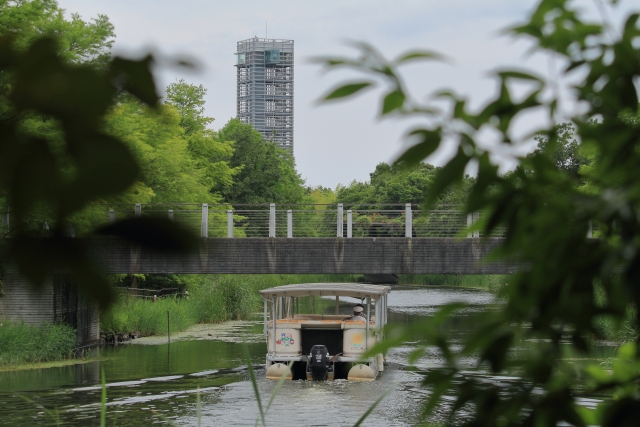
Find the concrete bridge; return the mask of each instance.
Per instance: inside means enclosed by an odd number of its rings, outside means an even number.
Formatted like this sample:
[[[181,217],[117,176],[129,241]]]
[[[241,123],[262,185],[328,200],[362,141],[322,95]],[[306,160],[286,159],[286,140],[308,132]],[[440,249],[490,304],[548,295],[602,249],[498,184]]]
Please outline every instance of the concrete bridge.
[[[123,274],[155,274],[162,273],[185,274],[418,274],[512,274],[518,266],[514,263],[500,262],[482,262],[488,253],[500,243],[501,238],[475,239],[424,238],[363,238],[355,239],[333,238],[243,238],[239,239],[217,238],[204,238],[198,252],[188,254],[151,251],[124,240],[113,238],[86,238],[87,251],[106,273]]]
[[[369,276],[389,277],[400,274],[506,274],[515,272],[518,266],[516,262],[486,262],[485,257],[502,241],[500,237],[484,238],[470,227],[480,217],[479,213],[469,214],[450,208],[427,211],[412,210],[411,204],[374,210],[362,208],[347,209],[341,204],[334,206],[284,206],[278,210],[274,204],[250,207],[242,206],[232,210],[227,207],[202,204],[176,207],[151,205],[105,210],[105,220],[113,221],[124,216],[164,215],[193,229],[202,239],[198,250],[190,254],[152,251],[125,240],[111,237],[77,239],[86,246],[86,252],[105,273],[118,274],[362,274]],[[0,316],[36,324],[43,322],[65,322],[77,328],[79,345],[93,345],[98,340],[98,313],[96,304],[77,293],[72,278],[57,274],[39,290],[35,290],[10,266],[4,284],[5,295],[0,298]],[[8,229],[9,217],[3,218],[3,227]]]

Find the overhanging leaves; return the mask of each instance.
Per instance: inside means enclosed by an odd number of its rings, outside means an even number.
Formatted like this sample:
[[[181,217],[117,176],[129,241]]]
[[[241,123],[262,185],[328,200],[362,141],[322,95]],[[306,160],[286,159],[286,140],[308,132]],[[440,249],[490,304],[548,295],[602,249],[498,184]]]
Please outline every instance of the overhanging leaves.
[[[394,163],[399,164],[406,165],[410,167],[418,164],[430,155],[439,147],[441,140],[441,127],[434,130],[421,129],[410,132],[408,137],[418,137],[421,141],[407,149]]]
[[[354,83],[341,86],[335,89],[321,99],[325,100],[329,100],[342,98],[350,96],[355,94],[366,88],[368,88],[374,84],[371,82],[361,82],[357,83]]]

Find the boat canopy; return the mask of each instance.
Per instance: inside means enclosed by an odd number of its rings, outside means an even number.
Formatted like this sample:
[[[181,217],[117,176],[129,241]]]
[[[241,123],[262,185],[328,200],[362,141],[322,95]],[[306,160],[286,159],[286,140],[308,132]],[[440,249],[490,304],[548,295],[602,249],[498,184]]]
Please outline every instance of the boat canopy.
[[[263,298],[268,299],[272,297],[293,297],[316,296],[344,296],[362,299],[369,297],[372,298],[379,296],[388,294],[391,290],[390,286],[350,283],[308,283],[304,284],[292,284],[265,289],[260,291]]]

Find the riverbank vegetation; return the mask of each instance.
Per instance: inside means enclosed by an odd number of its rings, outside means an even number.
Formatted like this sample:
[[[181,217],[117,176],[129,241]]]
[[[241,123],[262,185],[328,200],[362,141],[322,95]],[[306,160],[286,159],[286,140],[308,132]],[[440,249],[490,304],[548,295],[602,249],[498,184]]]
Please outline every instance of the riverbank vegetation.
[[[449,275],[439,274],[422,274],[418,275],[398,275],[398,285],[410,285],[445,286],[483,289],[499,295],[504,295],[509,283],[513,276],[509,275],[457,275],[453,274]]]
[[[262,303],[258,290],[294,283],[321,282],[349,282],[362,281],[363,277],[358,275],[201,275],[199,276],[177,276],[173,280],[186,282],[188,296],[163,298],[156,301],[129,297],[123,294],[109,310],[101,314],[100,323],[100,331],[132,333],[146,335],[167,334],[167,312],[169,312],[171,331],[178,332],[198,323],[215,323],[230,320],[243,320],[249,318],[261,309]]]
[[[38,326],[25,324],[24,322],[14,322],[6,321],[0,323],[0,366],[57,361],[71,357],[76,346],[77,340],[76,330],[67,325],[59,324],[54,325],[45,323]]]

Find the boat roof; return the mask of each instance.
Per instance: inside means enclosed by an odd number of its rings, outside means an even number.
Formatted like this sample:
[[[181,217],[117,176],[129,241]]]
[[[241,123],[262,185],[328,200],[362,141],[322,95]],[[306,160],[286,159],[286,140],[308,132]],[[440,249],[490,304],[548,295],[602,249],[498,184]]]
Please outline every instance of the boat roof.
[[[304,284],[293,284],[260,290],[261,295],[266,298],[288,296],[299,297],[315,295],[324,296],[347,296],[361,299],[367,297],[371,297],[383,295],[388,293],[392,290],[390,286],[368,284],[352,283],[306,283]]]

